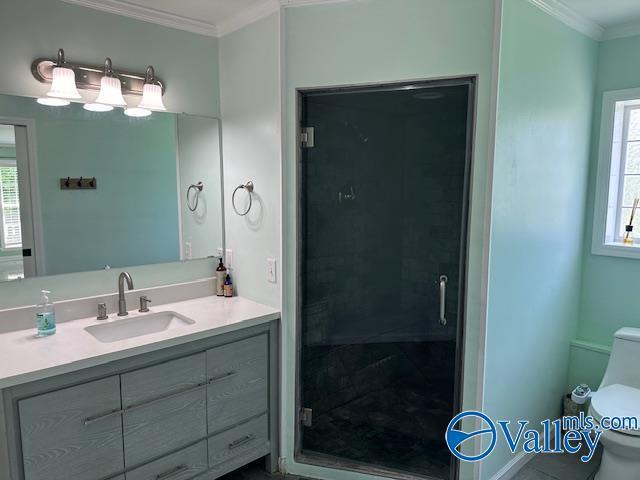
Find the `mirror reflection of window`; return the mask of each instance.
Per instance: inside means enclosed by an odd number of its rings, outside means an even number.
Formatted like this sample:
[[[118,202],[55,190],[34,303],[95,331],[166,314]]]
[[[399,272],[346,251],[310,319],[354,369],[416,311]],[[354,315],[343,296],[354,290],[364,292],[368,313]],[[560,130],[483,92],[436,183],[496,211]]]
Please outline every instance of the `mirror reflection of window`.
[[[22,257],[22,230],[21,226],[17,163],[16,158],[15,131],[13,125],[0,125],[0,281],[6,281],[24,278],[24,269]]]

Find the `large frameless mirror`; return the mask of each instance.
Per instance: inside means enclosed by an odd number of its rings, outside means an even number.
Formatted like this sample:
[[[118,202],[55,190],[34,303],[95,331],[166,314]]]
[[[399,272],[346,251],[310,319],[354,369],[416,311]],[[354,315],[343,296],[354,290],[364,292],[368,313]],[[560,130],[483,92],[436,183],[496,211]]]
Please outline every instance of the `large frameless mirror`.
[[[119,108],[109,112],[88,112],[79,104],[53,108],[38,104],[31,98],[0,95],[0,282],[40,276],[179,261],[214,256],[223,248],[223,229],[220,140],[219,119],[184,114],[158,113],[142,118],[126,117]]]

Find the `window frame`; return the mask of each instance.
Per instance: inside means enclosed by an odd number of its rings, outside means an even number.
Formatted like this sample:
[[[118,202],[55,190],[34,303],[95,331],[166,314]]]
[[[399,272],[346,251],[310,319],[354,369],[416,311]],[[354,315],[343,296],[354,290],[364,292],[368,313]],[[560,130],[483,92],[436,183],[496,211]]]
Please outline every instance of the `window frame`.
[[[622,203],[630,111],[640,108],[640,88],[606,92],[603,95],[602,115],[600,129],[600,142],[599,146],[592,244],[592,254],[640,259],[640,241],[632,245],[623,243],[618,227],[621,221]]]

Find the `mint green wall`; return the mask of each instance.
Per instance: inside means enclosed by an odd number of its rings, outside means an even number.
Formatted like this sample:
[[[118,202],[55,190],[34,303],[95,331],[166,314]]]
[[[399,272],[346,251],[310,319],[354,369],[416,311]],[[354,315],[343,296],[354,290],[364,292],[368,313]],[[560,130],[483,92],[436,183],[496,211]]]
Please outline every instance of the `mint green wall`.
[[[37,82],[30,73],[31,62],[37,57],[54,57],[59,47],[65,48],[68,59],[102,65],[105,56],[111,56],[115,67],[144,71],[148,64],[153,64],[158,74],[167,84],[166,104],[170,111],[215,116],[219,116],[218,49],[217,39],[168,28],[57,1],[47,0],[3,0],[0,4],[0,62],[0,93],[24,96],[41,96],[48,87]],[[118,269],[107,272],[103,271],[32,279],[0,285],[0,308],[37,303],[40,288],[53,289],[55,300],[91,295],[115,291]],[[138,288],[184,281],[211,275],[215,268],[211,259],[128,268]]]
[[[144,72],[147,65],[152,64],[160,78],[168,85],[164,101],[171,112],[219,116],[218,55],[218,41],[214,38],[165,27],[66,3],[59,0],[3,0],[0,4],[0,58],[0,93],[24,96],[40,96],[47,91],[47,86],[36,81],[31,74],[30,67],[33,60],[38,57],[55,58],[58,48],[64,48],[68,60],[102,65],[106,56],[112,57],[115,69],[124,69]],[[95,93],[89,93],[87,98],[94,98]]]
[[[521,0],[504,0],[503,9],[496,143],[494,167],[489,275],[488,314],[484,396],[484,411],[493,419],[527,419],[537,424],[541,419],[558,417],[568,374],[569,346],[575,334],[579,310],[582,248],[592,109],[597,57],[597,43],[568,27],[528,2]],[[489,479],[511,459],[512,454],[499,442],[495,451],[483,461],[481,478]]]
[[[636,288],[640,274],[640,260],[599,256],[591,254],[591,241],[597,164],[598,160],[602,98],[603,92],[624,89],[640,87],[640,63],[637,58],[640,47],[640,36],[604,41],[600,46],[592,141],[590,178],[585,231],[584,236],[586,240],[584,254],[582,308],[578,335],[580,339],[611,346],[615,330],[625,326],[640,327],[640,298]]]
[[[41,200],[41,218],[46,275],[96,270],[106,265],[117,267],[176,261],[180,259],[176,165],[176,120],[174,114],[162,113],[145,118],[133,119],[124,115],[120,109],[105,113],[87,112],[79,103],[62,108],[43,107],[30,98],[0,95],[0,111],[2,116],[34,119],[35,123],[39,192]],[[59,187],[59,177],[97,177],[99,189],[85,191],[62,191]]]
[[[598,70],[595,98],[591,150],[590,176],[584,235],[585,240],[582,279],[582,296],[580,318],[577,337],[581,340],[610,348],[616,330],[625,326],[640,327],[640,298],[637,294],[636,287],[640,273],[640,260],[593,255],[591,251],[591,242],[600,132],[603,92],[640,87],[640,64],[637,60],[640,49],[640,35],[601,42],[599,49]],[[592,388],[597,388],[601,380],[608,361],[608,354],[579,347],[573,347],[569,381],[569,386],[584,382],[589,384]]]
[[[281,127],[280,74],[280,14],[276,13],[220,38],[221,90],[225,198],[228,202],[225,211],[225,232],[227,247],[232,249],[234,259],[233,270],[237,291],[240,295],[279,308],[281,277],[277,274],[277,284],[269,283],[266,276],[267,258],[275,258],[280,266],[281,230]],[[238,216],[231,207],[230,200],[236,186],[250,180],[254,182],[253,207],[245,217]],[[246,191],[237,193],[238,207],[245,207]]]
[[[485,210],[489,145],[494,23],[494,0],[365,0],[351,2],[287,8],[284,12],[284,55],[285,149],[283,161],[283,310],[283,357],[289,359],[295,358],[295,278],[296,226],[295,207],[297,200],[295,169],[296,155],[296,88],[407,80],[478,74],[477,125],[474,156],[467,307],[468,315],[464,386],[464,407],[477,406],[476,395],[481,316],[483,311],[482,288],[482,266]],[[287,469],[297,474],[334,479],[361,479],[363,475],[296,464],[293,459],[294,439],[294,394],[295,374],[293,362],[285,362],[283,376],[283,453],[287,458]],[[470,478],[472,466],[465,464],[462,478]],[[393,36],[387,33],[393,28]]]

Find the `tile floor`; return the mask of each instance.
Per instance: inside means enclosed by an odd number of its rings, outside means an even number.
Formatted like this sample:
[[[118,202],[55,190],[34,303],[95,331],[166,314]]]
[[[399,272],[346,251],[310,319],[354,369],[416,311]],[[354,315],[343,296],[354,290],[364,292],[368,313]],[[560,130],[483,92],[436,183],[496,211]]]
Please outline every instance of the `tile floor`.
[[[538,454],[511,480],[592,480],[600,463],[601,455],[601,448],[600,446],[589,463],[583,463],[580,459],[580,455],[562,454]]]
[[[531,459],[519,473],[514,476],[511,480],[593,480],[601,457],[601,446],[588,464],[580,461],[579,455],[559,454],[540,454]],[[264,461],[258,461],[218,479],[221,480],[305,480],[300,477],[294,476],[270,475],[264,470]]]

